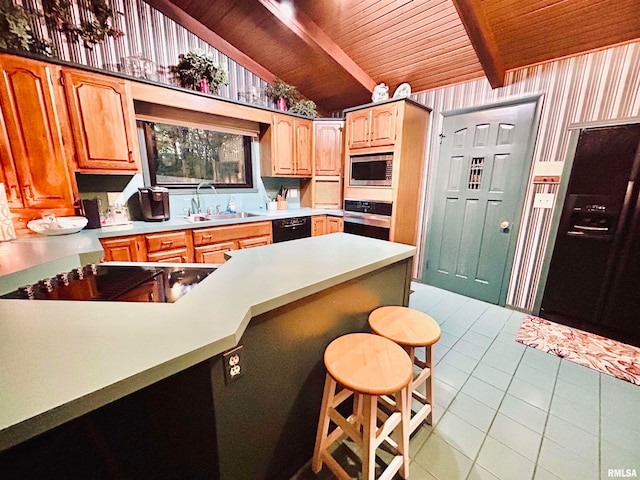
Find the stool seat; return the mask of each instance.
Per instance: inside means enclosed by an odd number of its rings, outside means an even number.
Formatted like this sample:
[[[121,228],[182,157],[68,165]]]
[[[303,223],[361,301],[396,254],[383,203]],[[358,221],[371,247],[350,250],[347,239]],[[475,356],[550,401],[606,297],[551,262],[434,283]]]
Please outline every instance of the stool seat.
[[[337,338],[325,349],[324,360],[328,373],[339,383],[350,390],[370,395],[385,395],[394,393],[407,386],[412,377],[412,371],[411,360],[405,351],[398,345],[382,337],[364,333],[354,333]]]
[[[387,306],[378,308],[371,313],[369,317],[369,325],[374,332],[395,342],[401,345],[412,347],[422,347],[431,345],[435,343],[440,339],[441,333],[441,329],[435,320],[427,314],[410,308],[399,306]]]

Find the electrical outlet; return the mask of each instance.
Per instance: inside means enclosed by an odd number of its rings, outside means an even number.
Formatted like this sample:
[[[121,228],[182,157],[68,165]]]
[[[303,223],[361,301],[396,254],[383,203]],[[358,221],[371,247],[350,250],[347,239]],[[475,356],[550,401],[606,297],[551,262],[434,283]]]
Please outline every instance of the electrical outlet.
[[[555,193],[538,193],[535,194],[533,207],[536,208],[549,209],[553,208],[553,204],[555,199]]]
[[[242,357],[243,345],[239,345],[233,349],[223,353],[223,362],[225,381],[228,384],[244,375],[245,372]]]
[[[288,192],[288,197],[291,198],[297,198],[298,196],[298,189],[294,188],[290,188]]]

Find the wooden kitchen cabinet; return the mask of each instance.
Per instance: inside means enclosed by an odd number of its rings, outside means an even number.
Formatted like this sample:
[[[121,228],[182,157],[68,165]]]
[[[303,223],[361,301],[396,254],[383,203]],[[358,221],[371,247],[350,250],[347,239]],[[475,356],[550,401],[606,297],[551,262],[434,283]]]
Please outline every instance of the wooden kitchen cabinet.
[[[327,232],[328,234],[340,232],[344,232],[344,221],[342,217],[327,216]]]
[[[194,254],[191,231],[185,230],[145,235],[145,243],[147,254],[147,260],[153,262],[180,263],[189,263],[193,262]]]
[[[3,54],[0,58],[0,100],[3,122],[0,138],[1,163],[7,196],[11,206],[18,209],[65,209],[57,213],[73,214],[74,189],[68,168],[68,160],[64,138],[70,136],[62,91],[53,82],[59,71],[59,67],[34,60]]]
[[[104,261],[119,261],[132,262],[147,261],[147,253],[143,236],[138,235],[100,239],[104,252]]]
[[[344,121],[327,121],[323,120],[314,122],[314,137],[313,141],[314,151],[315,175],[322,176],[340,176],[342,172],[343,156],[343,137],[342,133],[344,126]]]
[[[80,170],[95,171],[140,171],[140,159],[132,100],[128,85],[124,80],[74,69],[62,69],[62,77],[74,140],[76,164]]]
[[[228,251],[265,245],[272,243],[272,227],[270,221],[265,221],[252,223],[197,229],[193,230],[193,240],[195,261],[199,263],[225,263],[224,254]]]
[[[312,236],[316,236],[323,235],[327,233],[327,215],[315,215],[311,217],[312,223]]]
[[[313,121],[301,119],[286,115],[274,114],[271,125],[262,130],[260,139],[261,171],[262,176],[312,176],[312,143]]]
[[[385,146],[390,146],[394,145],[396,137],[396,129],[398,110],[396,103],[389,103],[347,113],[346,118],[348,137],[348,145],[350,149]]]

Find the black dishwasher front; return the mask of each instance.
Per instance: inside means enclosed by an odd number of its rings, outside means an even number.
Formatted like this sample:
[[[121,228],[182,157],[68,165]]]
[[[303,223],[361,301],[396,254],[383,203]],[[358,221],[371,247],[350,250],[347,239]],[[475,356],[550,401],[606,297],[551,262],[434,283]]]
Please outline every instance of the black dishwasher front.
[[[310,217],[294,217],[290,218],[272,220],[272,229],[273,243],[277,243],[311,236],[311,222]]]

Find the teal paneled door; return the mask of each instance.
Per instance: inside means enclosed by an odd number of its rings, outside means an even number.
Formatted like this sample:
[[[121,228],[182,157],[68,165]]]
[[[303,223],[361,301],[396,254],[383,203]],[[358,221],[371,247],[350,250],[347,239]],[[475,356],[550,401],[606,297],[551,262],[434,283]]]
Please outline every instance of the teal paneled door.
[[[515,247],[516,222],[520,220],[525,188],[530,169],[533,143],[535,138],[536,101],[444,116],[440,154],[436,168],[432,214],[427,236],[423,281],[432,285],[495,304],[503,304]]]

